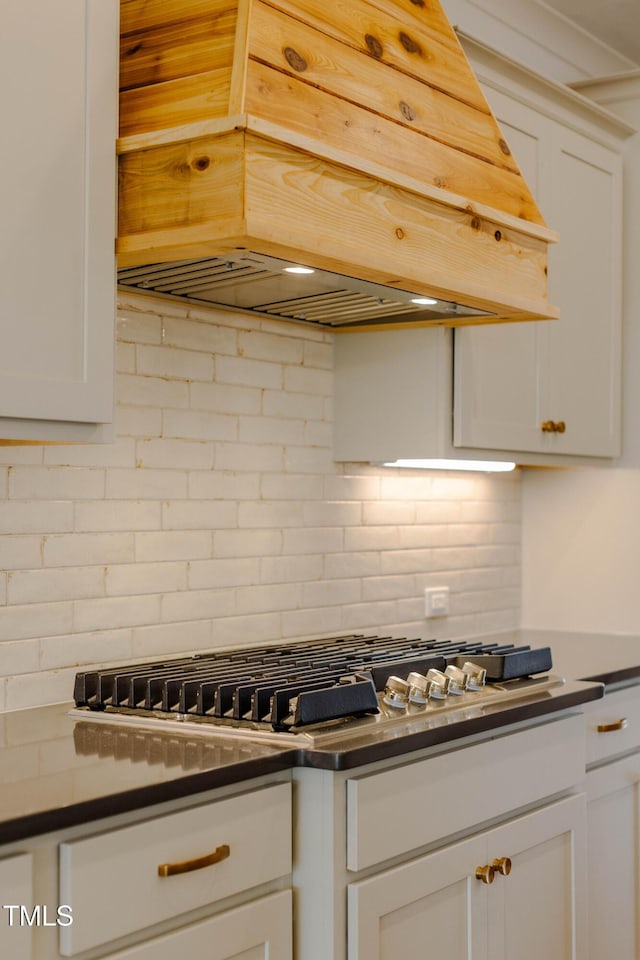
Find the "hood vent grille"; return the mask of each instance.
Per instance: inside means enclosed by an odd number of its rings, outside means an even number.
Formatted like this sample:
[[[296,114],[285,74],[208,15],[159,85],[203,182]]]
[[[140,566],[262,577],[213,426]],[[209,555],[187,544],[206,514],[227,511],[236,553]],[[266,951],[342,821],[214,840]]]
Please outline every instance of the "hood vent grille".
[[[252,253],[238,257],[220,257],[126,268],[119,271],[119,286],[124,290],[155,294],[192,303],[329,328],[345,328],[421,322],[455,323],[466,317],[491,316],[485,312],[438,299],[427,305],[414,302],[420,296],[408,291],[390,291],[389,287],[320,270],[302,274],[285,272],[295,264]]]

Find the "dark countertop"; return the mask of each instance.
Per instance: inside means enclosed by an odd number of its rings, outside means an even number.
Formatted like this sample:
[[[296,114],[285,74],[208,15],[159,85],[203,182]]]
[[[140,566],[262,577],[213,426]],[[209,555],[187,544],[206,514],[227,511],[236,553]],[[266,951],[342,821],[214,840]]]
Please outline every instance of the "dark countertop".
[[[568,682],[542,695],[524,697],[499,710],[491,705],[466,711],[465,717],[452,725],[444,715],[428,720],[419,716],[387,728],[367,729],[308,748],[209,734],[195,734],[142,728],[123,723],[100,722],[69,717],[70,703],[0,714],[0,845],[196,794],[298,766],[309,766],[332,770],[351,769],[364,764],[483,734],[515,724],[547,717],[603,696],[602,684]]]

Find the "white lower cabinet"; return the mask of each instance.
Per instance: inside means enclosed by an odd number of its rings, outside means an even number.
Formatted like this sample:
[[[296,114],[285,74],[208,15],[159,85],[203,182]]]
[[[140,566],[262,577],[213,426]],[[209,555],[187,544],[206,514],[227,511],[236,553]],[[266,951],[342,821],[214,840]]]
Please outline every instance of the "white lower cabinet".
[[[348,896],[349,960],[385,960],[415,954],[417,949],[454,960],[571,960],[585,956],[583,924],[585,913],[585,804],[583,795],[577,795],[513,820],[505,824],[349,886]]]
[[[0,859],[0,957],[9,960],[33,960],[33,940],[32,929],[29,925],[21,923],[20,910],[21,905],[31,905],[33,901],[33,880],[32,859],[31,854],[25,853]]]
[[[640,955],[640,687],[636,686],[610,693],[603,700],[590,705],[586,712],[587,758],[589,765],[586,781],[588,838],[588,903],[589,959],[595,960],[612,955],[618,960],[636,960]]]
[[[181,957],[197,960],[275,960],[292,960],[291,926],[292,922],[291,892],[287,890],[261,899],[206,920],[145,942],[132,948],[110,955],[108,960],[174,960]]]

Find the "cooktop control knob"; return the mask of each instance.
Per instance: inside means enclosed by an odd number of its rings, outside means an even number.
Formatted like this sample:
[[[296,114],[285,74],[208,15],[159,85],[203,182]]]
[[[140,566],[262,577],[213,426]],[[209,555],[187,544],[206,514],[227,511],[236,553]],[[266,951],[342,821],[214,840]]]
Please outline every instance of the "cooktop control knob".
[[[450,664],[445,668],[445,674],[449,679],[449,693],[457,695],[463,694],[468,684],[467,675],[463,671],[454,665]]]
[[[409,685],[408,698],[411,703],[422,705],[427,703],[434,683],[421,674],[416,672],[412,672],[407,676],[407,681]]]
[[[383,701],[388,705],[395,708],[404,709],[407,705],[409,694],[409,682],[391,674],[387,679],[384,690],[383,697]]]
[[[466,661],[462,667],[462,672],[467,675],[467,689],[475,691],[481,690],[484,687],[486,678],[486,670],[470,661]]]
[[[450,678],[440,671],[432,667],[426,674],[426,679],[433,682],[430,692],[430,697],[436,699],[446,699],[449,690]]]

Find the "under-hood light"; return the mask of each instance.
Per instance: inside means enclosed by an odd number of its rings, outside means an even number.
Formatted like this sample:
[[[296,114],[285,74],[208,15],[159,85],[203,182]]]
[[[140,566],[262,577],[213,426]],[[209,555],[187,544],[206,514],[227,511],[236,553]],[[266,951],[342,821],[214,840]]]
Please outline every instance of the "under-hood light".
[[[417,297],[411,299],[411,303],[419,305],[435,305],[439,302],[437,299],[426,297]]]
[[[284,268],[284,272],[295,274],[312,274],[316,271],[312,268],[301,266],[291,266]]]
[[[514,462],[502,461],[467,460],[445,459],[401,459],[391,462],[384,462],[382,466],[403,468],[422,469],[458,470],[490,472],[508,472],[514,470],[516,465]]]

